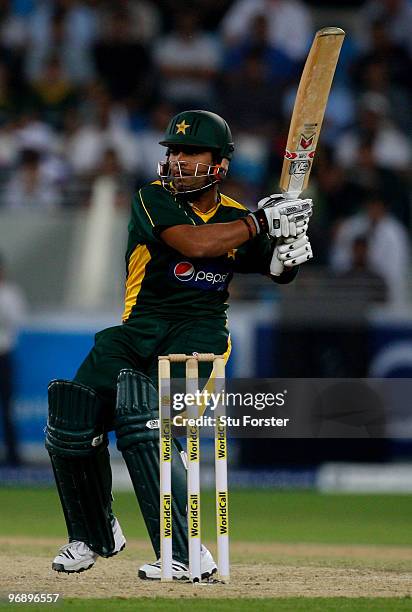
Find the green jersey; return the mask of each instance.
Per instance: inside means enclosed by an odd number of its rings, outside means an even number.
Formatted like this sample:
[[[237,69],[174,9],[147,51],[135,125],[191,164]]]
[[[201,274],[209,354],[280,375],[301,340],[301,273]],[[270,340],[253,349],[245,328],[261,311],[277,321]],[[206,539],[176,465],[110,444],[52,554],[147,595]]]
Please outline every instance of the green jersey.
[[[248,208],[221,193],[216,207],[206,213],[202,213],[188,202],[179,198],[163,187],[158,180],[141,188],[133,199],[126,259],[127,273],[125,303],[123,321],[129,321],[143,313],[175,319],[216,316],[221,317],[226,312],[229,285],[235,272],[268,274],[275,241],[267,235],[260,235],[241,246],[219,257],[209,258],[187,258],[163,242],[160,235],[164,229],[177,225],[201,225],[234,221],[248,214]]]

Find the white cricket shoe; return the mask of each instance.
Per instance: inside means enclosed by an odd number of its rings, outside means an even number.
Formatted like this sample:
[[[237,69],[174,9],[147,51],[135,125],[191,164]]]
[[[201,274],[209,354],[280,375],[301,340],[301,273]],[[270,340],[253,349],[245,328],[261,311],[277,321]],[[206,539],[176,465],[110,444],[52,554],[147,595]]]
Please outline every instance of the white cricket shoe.
[[[217,566],[209,550],[202,544],[201,553],[201,563],[202,579],[207,579],[217,572]],[[161,562],[159,558],[154,564],[145,564],[139,568],[138,573],[139,578],[146,580],[161,580]],[[187,565],[177,561],[173,560],[172,565],[174,580],[189,580],[190,578],[189,569]]]
[[[62,546],[58,554],[54,559],[52,563],[52,569],[58,572],[73,573],[78,573],[90,569],[96,561],[99,555],[90,549],[88,545],[81,541],[74,540]],[[112,526],[115,544],[114,550],[111,556],[115,555],[124,549],[126,544],[126,540],[124,536],[118,520],[115,518]]]

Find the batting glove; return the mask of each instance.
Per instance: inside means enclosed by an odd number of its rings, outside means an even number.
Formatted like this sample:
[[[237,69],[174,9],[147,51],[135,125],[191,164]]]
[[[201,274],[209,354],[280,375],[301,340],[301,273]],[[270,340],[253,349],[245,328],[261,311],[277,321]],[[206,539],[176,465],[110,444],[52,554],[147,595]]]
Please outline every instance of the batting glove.
[[[309,238],[308,237],[305,230],[303,234],[295,238],[286,238],[281,244],[276,246],[273,253],[270,268],[271,275],[278,276],[286,269],[289,269],[295,266],[300,265],[313,258],[313,253]]]
[[[258,206],[258,210],[250,214],[255,224],[257,233],[267,233],[277,238],[297,237],[302,232],[297,230],[302,227],[302,223],[309,219],[312,214],[313,203],[311,199],[301,199],[287,200],[282,195],[274,194],[259,201]]]

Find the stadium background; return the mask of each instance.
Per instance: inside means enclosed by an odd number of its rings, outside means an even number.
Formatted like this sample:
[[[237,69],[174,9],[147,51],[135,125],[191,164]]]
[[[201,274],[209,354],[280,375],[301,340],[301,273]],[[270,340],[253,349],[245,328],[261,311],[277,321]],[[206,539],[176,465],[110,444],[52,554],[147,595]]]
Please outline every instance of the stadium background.
[[[0,466],[0,482],[4,496],[12,485],[42,488],[53,481],[43,445],[47,383],[51,378],[70,377],[92,344],[95,331],[120,321],[124,278],[124,248],[131,192],[154,175],[164,150],[157,144],[171,114],[184,108],[199,107],[222,113],[232,127],[236,151],[224,192],[254,208],[259,198],[276,191],[297,80],[315,30],[328,24],[343,27],[347,33],[328,108],[308,194],[315,200],[315,214],[311,226],[315,257],[292,287],[279,288],[264,279],[241,277],[234,281],[229,316],[234,348],[227,372],[232,377],[411,377],[412,365],[412,333],[410,265],[411,194],[412,4],[407,0],[332,2],[284,2],[283,28],[276,29],[276,19],[281,20],[277,3],[198,0],[195,11],[192,3],[164,1],[60,1],[3,0],[0,4],[0,248],[10,280],[21,288],[28,304],[15,353],[16,370],[14,410],[23,466]],[[231,485],[289,489],[412,492],[412,441],[405,439],[384,445],[362,439],[361,443],[289,440],[286,444],[256,446],[245,453],[237,442],[232,444]],[[116,489],[128,489],[126,472],[113,446]],[[264,7],[248,19],[242,12],[249,5]],[[10,502],[10,521],[15,507],[11,497]]]

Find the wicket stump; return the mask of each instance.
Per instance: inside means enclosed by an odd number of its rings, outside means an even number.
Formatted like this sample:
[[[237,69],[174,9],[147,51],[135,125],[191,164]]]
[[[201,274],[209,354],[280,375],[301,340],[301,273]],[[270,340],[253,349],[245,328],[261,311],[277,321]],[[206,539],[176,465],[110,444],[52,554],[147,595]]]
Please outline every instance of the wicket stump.
[[[224,396],[225,378],[225,362],[223,356],[206,353],[193,355],[175,354],[159,357],[159,402],[160,460],[160,507],[161,579],[166,582],[173,579],[172,564],[172,484],[171,477],[172,443],[171,382],[171,362],[182,362],[186,363],[186,393],[195,394],[198,389],[198,362],[213,362],[213,368],[210,380],[213,384],[214,392],[219,399],[214,415],[215,419],[214,439],[215,461],[216,509],[218,564],[219,579],[228,583],[230,574],[229,563],[229,535],[226,426],[222,418],[225,414]],[[196,425],[187,425],[187,465],[188,533],[189,573],[191,582],[201,582],[201,528],[200,505],[200,426]],[[188,419],[195,419],[202,415],[201,408],[195,404],[186,406],[186,415]]]

